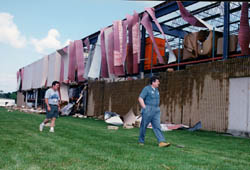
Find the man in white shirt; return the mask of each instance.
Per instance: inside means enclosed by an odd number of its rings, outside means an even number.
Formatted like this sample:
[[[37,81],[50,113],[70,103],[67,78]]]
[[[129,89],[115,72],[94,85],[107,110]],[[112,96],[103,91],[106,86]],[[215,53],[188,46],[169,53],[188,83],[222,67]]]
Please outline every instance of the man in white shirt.
[[[40,124],[39,129],[40,131],[44,131],[43,130],[44,125],[50,121],[51,119],[50,132],[54,132],[55,121],[58,116],[59,112],[59,104],[60,98],[58,90],[60,86],[60,83],[58,81],[54,81],[52,84],[52,87],[47,90],[45,94],[46,113],[46,117],[44,121]]]

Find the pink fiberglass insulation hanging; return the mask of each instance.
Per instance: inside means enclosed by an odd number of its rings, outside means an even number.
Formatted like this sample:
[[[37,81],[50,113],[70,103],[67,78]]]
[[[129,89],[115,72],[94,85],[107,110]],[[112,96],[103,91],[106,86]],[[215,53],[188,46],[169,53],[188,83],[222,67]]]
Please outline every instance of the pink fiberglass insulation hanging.
[[[126,56],[127,54],[127,20],[123,20],[125,21],[122,21],[123,32],[122,45],[122,62],[125,67]]]
[[[21,80],[20,75],[20,68],[17,72],[17,91],[19,91],[20,87]]]
[[[17,76],[17,83],[19,81],[20,75],[20,70],[16,72],[18,73],[16,74]]]
[[[111,53],[109,49],[111,48],[108,46],[112,45],[113,47],[113,44],[110,44],[109,39],[111,38],[109,38],[111,33],[113,33],[113,26],[111,27],[109,27],[104,30],[104,35],[105,47],[106,55],[107,65],[109,78],[115,78],[113,67],[111,67],[110,62],[110,61],[113,56],[113,52],[111,57],[110,55]]]
[[[113,55],[114,53],[114,71],[116,76],[119,76],[124,75],[122,60],[122,27],[121,22],[117,21],[114,21],[113,24],[113,29],[114,41],[113,39],[114,50]]]
[[[127,70],[128,74],[132,74],[133,72],[133,40],[132,36],[133,38],[132,32],[133,16],[132,16],[128,14],[126,17],[127,18],[128,30],[128,42],[127,49],[128,47],[127,52],[127,57],[126,62],[127,60],[126,64],[127,62]]]
[[[122,60],[123,54],[123,45],[124,47],[123,41],[123,37],[124,39],[123,34],[123,24],[122,20],[119,20],[118,23],[119,39],[120,48],[119,46],[120,52],[120,58],[121,62],[120,60],[121,64],[122,66],[123,64]]]
[[[140,42],[139,33],[140,33],[139,26],[139,14],[134,11],[132,27],[132,34],[133,56],[133,74],[134,74],[138,73],[139,69],[138,71],[138,65],[140,60],[139,56],[140,50],[140,44],[139,46]]]
[[[150,20],[148,13],[145,12],[143,15],[143,17],[141,21],[142,24],[145,28],[149,34],[150,38],[151,38],[154,48],[156,52],[159,63],[163,64],[164,62],[164,61],[160,53],[157,45],[154,38],[152,26],[152,22]]]
[[[76,40],[75,43],[76,56],[77,72],[78,81],[81,82],[79,81],[84,81],[85,79],[83,78],[84,74],[84,60],[83,49],[83,45],[82,40]]]
[[[177,4],[178,6],[182,17],[185,21],[194,26],[201,27],[205,27],[206,29],[206,26],[202,23],[195,17],[190,13],[188,12],[180,1],[177,1]]]
[[[108,36],[108,57],[109,55],[108,61],[108,65],[110,74],[114,75],[115,74],[114,67],[114,40],[113,42],[114,38],[114,35],[113,30]]]
[[[107,78],[109,77],[108,72],[107,58],[106,53],[105,45],[105,41],[104,30],[106,29],[101,29],[101,34],[100,32],[101,36],[100,34],[101,38],[100,36],[101,40],[101,53],[102,57],[101,66],[101,75],[103,78]]]
[[[59,50],[57,50],[61,57],[61,63],[60,78],[60,82],[63,82],[67,84],[68,82],[68,72],[69,58],[68,51],[69,47],[67,46]]]
[[[68,46],[67,46],[63,48],[63,52],[66,53],[68,53]]]
[[[176,57],[172,50],[171,46],[169,44],[168,40],[167,40],[164,32],[163,31],[161,26],[155,16],[155,12],[154,8],[145,8],[145,9],[151,17],[155,23],[157,27],[160,31],[162,35],[166,42],[168,50],[169,50],[169,56],[168,63],[174,62],[176,61]]]
[[[64,78],[64,63],[63,54],[64,56],[66,52],[66,48],[65,50],[63,49],[67,47],[65,47],[56,51],[61,55],[61,66],[60,73],[60,77],[59,81],[62,82],[63,82]]]
[[[113,24],[114,41],[114,66],[118,66],[122,65],[122,57],[120,51],[120,41],[119,32],[118,21],[114,21]]]
[[[120,19],[118,22],[119,37],[119,41],[120,47],[119,45],[120,49],[119,47],[120,51],[120,59],[119,59],[121,63],[119,66],[114,66],[115,73],[117,76],[121,76],[125,75],[125,71],[123,61],[122,63],[123,51],[123,45],[127,46],[125,45],[127,44],[123,44],[123,25],[122,25],[123,23]]]
[[[238,38],[239,36],[239,42],[241,49],[241,54],[245,55],[249,55],[250,53],[249,47],[250,37],[250,31],[248,17],[248,2],[243,2],[242,4],[241,13],[240,24],[239,33]]]
[[[72,82],[75,81],[75,77],[76,63],[75,48],[75,44],[74,42],[70,42],[69,49],[69,65],[68,76],[68,80]]]
[[[134,26],[134,28],[136,31],[137,32],[135,36],[136,36],[135,43],[136,41],[136,51],[135,49],[134,53],[138,52],[138,64],[140,63],[140,59],[141,47],[141,37],[140,32],[141,34],[140,27],[140,18],[138,12],[137,14],[135,10],[134,12],[134,16],[136,23]]]

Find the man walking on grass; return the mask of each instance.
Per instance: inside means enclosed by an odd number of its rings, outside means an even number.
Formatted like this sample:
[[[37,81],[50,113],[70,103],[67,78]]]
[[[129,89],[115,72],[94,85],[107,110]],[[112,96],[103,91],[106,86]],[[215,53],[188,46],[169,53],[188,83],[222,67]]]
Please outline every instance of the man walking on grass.
[[[54,132],[55,121],[58,116],[59,108],[59,99],[60,99],[58,90],[60,85],[61,84],[57,81],[55,81],[52,83],[52,87],[47,90],[45,94],[45,101],[46,107],[45,105],[46,111],[46,117],[44,121],[40,124],[39,129],[41,131],[43,131],[44,125],[50,121],[51,119],[50,131],[48,132]]]
[[[150,78],[150,85],[144,87],[138,99],[141,107],[142,107],[142,112],[141,110],[142,118],[140,128],[139,143],[140,145],[144,145],[144,140],[148,124],[151,123],[153,128],[154,133],[157,139],[159,144],[157,145],[160,147],[166,147],[170,146],[170,143],[166,143],[163,134],[161,130],[160,121],[160,106],[159,108],[160,101],[160,97],[158,89],[160,82],[158,77],[154,76]]]

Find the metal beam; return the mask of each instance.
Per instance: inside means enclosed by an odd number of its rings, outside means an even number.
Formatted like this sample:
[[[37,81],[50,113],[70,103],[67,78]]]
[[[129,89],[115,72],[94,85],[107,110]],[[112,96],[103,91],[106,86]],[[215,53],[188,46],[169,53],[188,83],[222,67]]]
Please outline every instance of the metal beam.
[[[168,26],[164,24],[160,24],[162,28],[164,33],[168,35],[172,35],[171,36],[184,38],[184,37],[188,32],[178,29],[173,29],[173,27]],[[155,23],[153,23],[152,26],[154,31],[159,32],[160,32]]]
[[[178,6],[176,2],[167,2],[169,3],[164,3],[162,6],[161,4],[155,7],[155,12],[156,18],[158,18],[162,16],[166,15],[177,10],[178,10]],[[96,32],[88,36],[89,38],[90,44],[95,44],[97,41],[98,36],[100,32],[99,30],[98,32]],[[182,2],[184,6],[187,6],[197,3],[197,1],[189,1],[185,2]],[[144,11],[139,14],[141,17],[142,15],[144,12]],[[82,40],[86,38],[85,36]]]
[[[214,3],[210,5],[197,9],[193,11],[191,11],[189,12],[193,15],[198,14],[207,10],[209,10],[213,8],[218,7],[220,4],[220,2],[215,2],[217,3]],[[182,17],[181,16],[181,15],[174,17],[170,19],[166,20],[160,23],[162,23],[171,22],[169,21],[175,20]]]
[[[144,67],[145,53],[146,39],[146,28],[145,30],[144,26],[142,26],[141,35],[141,51],[140,56],[141,54],[140,58],[140,62],[139,71],[140,73],[144,73]]]
[[[175,11],[179,9],[179,8],[176,2],[168,2],[170,3],[166,3],[165,5],[160,6],[160,7],[155,9],[155,14],[156,18],[158,18],[162,16],[166,15]],[[186,2],[182,2],[183,6],[186,6],[184,7],[197,3],[197,1],[184,1]]]
[[[224,2],[224,26],[223,41],[223,59],[227,59],[228,58],[229,50],[229,30],[230,32],[229,28],[230,16],[229,10],[230,12],[230,6],[229,2]]]
[[[220,14],[214,14],[216,15],[212,15],[208,17],[201,19],[205,21],[206,21],[217,18],[221,16]],[[174,28],[172,29],[182,29],[192,25],[188,24],[185,24]],[[237,7],[233,9],[231,9],[229,13],[230,13],[230,14],[238,11],[241,10],[241,6]],[[250,7],[250,4],[249,5]]]
[[[97,42],[98,36],[100,33],[100,31],[97,32],[89,36],[89,40],[90,44],[95,44]]]

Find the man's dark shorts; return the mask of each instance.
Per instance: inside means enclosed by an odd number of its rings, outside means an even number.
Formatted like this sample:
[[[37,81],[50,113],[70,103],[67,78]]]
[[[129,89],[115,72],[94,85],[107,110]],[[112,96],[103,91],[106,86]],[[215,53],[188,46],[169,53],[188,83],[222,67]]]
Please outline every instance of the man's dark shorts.
[[[51,110],[49,111],[48,111],[46,106],[46,118],[49,119],[54,118],[58,118],[58,113],[59,115],[58,110],[58,105],[50,105]]]

